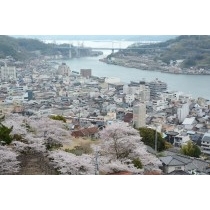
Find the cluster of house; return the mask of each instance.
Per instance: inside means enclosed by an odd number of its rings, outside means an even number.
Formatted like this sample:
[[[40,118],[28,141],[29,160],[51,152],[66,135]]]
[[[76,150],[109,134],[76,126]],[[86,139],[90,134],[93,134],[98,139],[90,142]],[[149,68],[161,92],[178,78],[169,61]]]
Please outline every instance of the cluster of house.
[[[210,173],[210,162],[205,160],[200,159],[182,155],[177,153],[178,152],[170,151],[165,151],[164,154],[164,156],[159,158],[161,160],[162,164],[161,168],[165,174],[170,175],[209,175]]]
[[[119,78],[96,77],[92,75],[91,69],[81,69],[80,72],[72,71],[66,63],[62,63],[57,66],[44,60],[35,59],[24,65],[16,67],[9,67],[5,64],[1,69],[2,74],[1,78],[0,93],[0,112],[4,114],[12,112],[27,115],[47,116],[52,115],[61,115],[66,117],[68,126],[72,131],[72,135],[76,137],[88,137],[97,138],[98,131],[103,127],[116,121],[123,121],[137,128],[142,127],[149,127],[163,133],[166,140],[176,147],[180,148],[184,144],[191,140],[201,147],[203,153],[210,154],[210,101],[202,98],[194,99],[188,94],[176,91],[167,91],[167,84],[157,79],[151,82],[141,81],[132,81],[128,84],[122,83]],[[182,160],[178,157],[171,156],[172,159],[168,158],[160,160],[167,164],[174,161],[179,164],[178,168],[182,170],[188,161],[184,161],[181,165]]]

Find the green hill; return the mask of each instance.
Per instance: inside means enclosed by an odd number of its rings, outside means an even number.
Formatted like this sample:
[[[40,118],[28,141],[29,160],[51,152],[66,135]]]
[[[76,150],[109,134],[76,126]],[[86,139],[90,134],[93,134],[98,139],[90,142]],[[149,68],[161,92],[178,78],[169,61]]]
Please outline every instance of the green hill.
[[[184,36],[179,36],[173,39],[163,42],[150,45],[146,45],[144,46],[137,44],[131,46],[126,50],[121,53],[125,53],[128,55],[134,53],[135,53],[140,56],[144,55],[153,56],[154,61],[155,60],[159,60],[169,65],[170,61],[183,60],[180,67],[185,68],[194,67],[199,68],[203,68],[209,71],[210,67],[210,36],[202,35],[190,35],[192,36],[186,35],[182,35]],[[136,49],[128,49],[132,47],[133,48],[138,48]],[[139,49],[140,47],[145,48],[143,49]],[[152,46],[153,50],[150,49]],[[147,48],[149,49],[144,49]]]
[[[37,39],[33,38],[13,37],[2,35],[0,35],[0,59],[5,57],[7,56],[11,56],[16,60],[23,61],[28,59],[37,55],[49,55],[47,56],[56,55],[61,55],[65,58],[69,58],[69,49],[68,51],[69,44],[61,44],[59,45],[60,49],[56,44],[52,43],[47,44]],[[80,49],[80,56],[93,56],[101,54],[101,52],[97,51],[91,51],[91,49],[87,48],[82,48],[84,49]],[[77,49],[76,47],[72,45],[72,57],[76,57],[77,55]]]
[[[53,44],[46,44],[40,41],[35,39],[15,38],[8,36],[4,35],[0,35],[0,58],[4,58],[7,56],[11,56],[16,60],[25,60],[35,55],[35,51],[39,51],[41,54],[48,55],[55,53],[55,51],[53,47]]]
[[[160,54],[159,58],[163,61],[168,64],[171,60],[177,60],[182,59],[185,61],[181,64],[183,68],[187,68],[193,66],[197,67],[198,68],[210,69],[210,36],[181,36],[173,40],[168,41],[166,50],[161,54]]]

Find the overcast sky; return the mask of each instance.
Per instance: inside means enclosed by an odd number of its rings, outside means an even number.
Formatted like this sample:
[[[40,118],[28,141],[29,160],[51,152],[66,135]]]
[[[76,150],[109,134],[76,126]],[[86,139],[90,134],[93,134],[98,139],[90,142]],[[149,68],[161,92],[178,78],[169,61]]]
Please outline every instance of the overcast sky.
[[[197,34],[209,34],[208,19],[209,21],[209,8],[206,2],[202,0],[198,1],[193,0],[189,1],[177,0],[120,0],[78,0],[74,1],[70,0],[29,0],[31,1],[25,0],[5,0],[1,5],[1,10],[0,14],[1,22],[1,34],[24,34],[28,35],[41,34],[71,34],[76,35],[89,34],[93,35],[98,34],[104,35],[113,34],[121,34],[162,35]]]

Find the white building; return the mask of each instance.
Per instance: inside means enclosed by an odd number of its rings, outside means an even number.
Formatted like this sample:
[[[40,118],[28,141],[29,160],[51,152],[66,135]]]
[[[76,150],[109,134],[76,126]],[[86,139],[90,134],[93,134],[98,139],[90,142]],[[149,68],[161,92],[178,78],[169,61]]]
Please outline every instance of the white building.
[[[65,76],[70,76],[71,72],[70,68],[67,64],[66,66],[66,63],[61,63],[63,64],[59,65],[58,70],[57,69],[58,74]]]
[[[128,86],[129,85],[124,85],[123,88],[123,93],[126,94],[135,94],[135,98],[139,99],[143,102],[145,101],[149,101],[150,99],[150,90],[148,86],[145,86],[145,84],[140,82],[138,86],[137,85],[133,85],[132,87],[132,84]]]
[[[10,95],[17,92],[22,93],[26,92],[28,90],[28,86],[27,85],[23,86],[16,85],[16,86],[9,87],[8,90],[8,94],[10,94]]]
[[[168,102],[164,100],[154,100],[152,101],[153,105],[153,110],[157,112],[160,111],[164,110],[164,109],[168,108]]]
[[[135,99],[134,94],[126,94],[125,98],[125,102],[129,104],[132,104]]]
[[[109,83],[113,84],[120,83],[120,78],[114,77],[108,77],[110,78],[105,78],[105,83]]]
[[[133,109],[133,124],[135,127],[136,128],[145,127],[146,125],[146,104],[144,103],[139,103],[139,104],[134,106]]]
[[[184,129],[187,130],[192,130],[192,129],[197,123],[195,119],[195,117],[190,117],[192,118],[185,118],[182,124],[184,125]]]
[[[26,93],[28,92],[24,93],[21,95],[19,95],[9,96],[5,98],[4,103],[7,104],[20,103],[24,103],[22,102],[28,101],[28,93]]]
[[[210,155],[210,133],[205,133],[202,139],[201,144],[201,149],[203,153]]]
[[[7,66],[5,63],[5,66],[1,67],[1,80],[4,81],[15,80],[16,78],[16,68],[13,66]]]
[[[183,103],[185,104],[181,104],[180,107],[177,108],[177,115],[179,122],[183,122],[185,118],[189,115],[189,104],[187,103]]]
[[[175,101],[179,100],[180,96],[183,95],[183,92],[177,91],[165,91],[159,94],[161,98],[167,100],[165,99],[170,99],[171,101]]]
[[[174,146],[179,147],[180,147],[187,144],[188,141],[190,141],[190,139],[189,135],[186,134],[188,133],[184,134],[181,133],[179,134],[178,135],[174,137],[174,144],[173,142]]]

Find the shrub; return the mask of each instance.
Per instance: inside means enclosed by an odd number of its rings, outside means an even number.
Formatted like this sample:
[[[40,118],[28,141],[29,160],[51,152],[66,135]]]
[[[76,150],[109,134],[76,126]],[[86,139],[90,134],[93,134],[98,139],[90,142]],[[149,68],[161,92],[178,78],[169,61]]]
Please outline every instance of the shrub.
[[[136,168],[141,169],[143,168],[143,166],[139,158],[134,158],[132,162]]]
[[[13,128],[13,126],[10,128],[7,127],[2,124],[0,124],[0,141],[2,142],[6,142],[4,143],[9,144],[11,143],[13,139],[11,135],[10,134]]]
[[[50,116],[51,119],[55,120],[59,120],[64,122],[65,124],[66,122],[66,118],[60,115],[56,115],[58,116]]]

